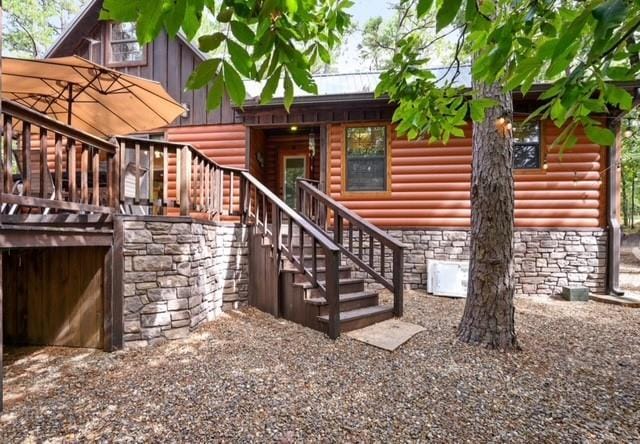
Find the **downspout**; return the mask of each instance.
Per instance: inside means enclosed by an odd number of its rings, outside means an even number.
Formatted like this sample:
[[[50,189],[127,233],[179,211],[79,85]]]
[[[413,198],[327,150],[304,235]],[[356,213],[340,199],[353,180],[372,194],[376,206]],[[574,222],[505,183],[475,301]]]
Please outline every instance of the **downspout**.
[[[617,137],[615,142],[608,148],[607,163],[606,167],[607,175],[607,191],[608,189],[607,204],[608,238],[607,261],[607,291],[610,295],[619,296],[625,295],[623,291],[619,289],[619,277],[621,234],[621,229],[617,214],[617,204],[618,174],[619,164],[617,154]],[[617,132],[617,126],[610,121],[609,127],[615,132]]]
[[[611,295],[623,297],[624,293],[619,287],[620,250],[621,244],[621,228],[618,218],[617,209],[618,172],[621,167],[618,155],[619,137],[617,136],[614,142],[608,149],[607,162],[607,184],[608,190],[607,205],[608,238],[607,261],[607,292]],[[620,116],[616,116],[616,118],[608,120],[608,125],[611,130],[619,136]],[[636,88],[633,102],[634,106],[638,106],[640,99],[640,88]]]

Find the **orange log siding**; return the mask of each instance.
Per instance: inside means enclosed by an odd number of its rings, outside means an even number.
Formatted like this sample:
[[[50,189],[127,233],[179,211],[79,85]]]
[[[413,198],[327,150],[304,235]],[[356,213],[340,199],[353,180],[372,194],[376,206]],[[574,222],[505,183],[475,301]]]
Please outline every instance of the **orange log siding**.
[[[387,227],[442,227],[461,228],[468,227],[470,218],[471,128],[465,129],[465,137],[453,139],[446,145],[421,141],[410,142],[389,130],[390,162],[389,193],[345,192],[342,188],[344,138],[345,124],[330,125],[329,134],[329,163],[328,167],[329,187],[331,195],[376,225]],[[542,227],[586,228],[605,226],[606,198],[605,179],[606,149],[590,142],[581,131],[578,135],[578,144],[560,156],[558,148],[550,148],[559,131],[552,122],[544,122],[542,131],[543,155],[548,165],[548,169],[528,170],[515,170],[516,201],[515,205],[516,227]]]
[[[234,124],[230,125],[217,125],[172,127],[167,129],[167,140],[178,143],[190,144],[196,147],[211,159],[225,166],[244,168],[246,159],[246,130],[243,125]],[[175,199],[175,182],[176,176],[175,159],[169,163],[169,178],[170,182],[169,199]],[[234,206],[239,205],[239,178],[235,182]],[[228,194],[225,192],[225,206],[228,206]],[[225,179],[225,188],[229,187],[229,180]]]

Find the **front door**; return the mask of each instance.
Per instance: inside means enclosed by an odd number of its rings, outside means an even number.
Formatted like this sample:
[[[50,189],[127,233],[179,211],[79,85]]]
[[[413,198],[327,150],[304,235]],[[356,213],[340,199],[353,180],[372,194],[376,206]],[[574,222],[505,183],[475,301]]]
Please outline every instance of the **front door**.
[[[290,207],[295,208],[296,204],[296,179],[300,177],[307,177],[308,166],[306,155],[285,155],[282,159],[282,173],[280,177],[282,178],[282,187],[283,199]]]

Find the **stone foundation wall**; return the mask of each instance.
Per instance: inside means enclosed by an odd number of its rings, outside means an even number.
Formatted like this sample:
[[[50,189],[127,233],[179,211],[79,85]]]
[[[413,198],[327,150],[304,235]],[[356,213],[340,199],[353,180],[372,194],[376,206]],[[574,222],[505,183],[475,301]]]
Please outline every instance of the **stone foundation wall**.
[[[216,318],[223,310],[245,305],[248,299],[248,248],[246,227],[211,223],[181,218],[167,218],[148,217],[123,219],[124,241],[123,314],[125,347],[147,345],[184,337],[204,322]]]
[[[528,296],[539,295],[553,295],[559,293],[562,286],[586,286],[593,292],[604,292],[606,288],[607,244],[607,231],[600,229],[589,231],[561,230],[519,230],[515,232],[514,247],[514,270],[516,278],[516,294]],[[465,230],[407,229],[387,231],[394,237],[406,245],[405,254],[405,270],[404,283],[409,289],[426,288],[427,276],[427,259],[469,261],[470,233]],[[386,261],[387,269],[391,269],[391,258],[387,254]],[[377,257],[374,263],[379,263]]]

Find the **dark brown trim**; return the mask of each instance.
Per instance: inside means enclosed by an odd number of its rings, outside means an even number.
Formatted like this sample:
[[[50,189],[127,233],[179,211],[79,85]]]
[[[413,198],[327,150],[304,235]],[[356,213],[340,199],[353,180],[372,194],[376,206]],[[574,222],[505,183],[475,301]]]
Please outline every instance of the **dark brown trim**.
[[[74,232],[54,231],[40,228],[28,229],[20,228],[12,228],[0,230],[0,244],[3,249],[20,248],[61,247],[74,246],[81,247],[104,246],[111,246],[113,233],[111,232],[92,232],[87,230]]]
[[[3,410],[3,381],[4,377],[3,348],[3,340],[4,342],[3,333],[3,316],[4,318],[3,309],[3,279],[2,272],[3,264],[2,260],[3,256],[0,252],[0,414]]]
[[[15,204],[26,207],[39,208],[48,208],[66,211],[79,212],[86,212],[107,214],[111,214],[115,212],[114,208],[91,205],[82,203],[68,202],[17,195],[5,193],[0,193],[0,202],[4,203]]]
[[[113,268],[114,250],[113,246],[106,251],[103,263],[103,347],[104,351],[109,352],[114,350],[113,345]]]
[[[123,348],[123,321],[124,277],[124,230],[122,217],[116,217],[114,221],[112,270],[111,319],[111,350],[118,350]]]

